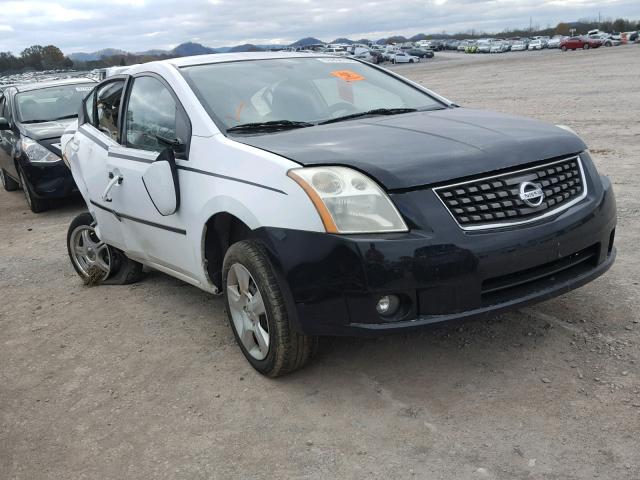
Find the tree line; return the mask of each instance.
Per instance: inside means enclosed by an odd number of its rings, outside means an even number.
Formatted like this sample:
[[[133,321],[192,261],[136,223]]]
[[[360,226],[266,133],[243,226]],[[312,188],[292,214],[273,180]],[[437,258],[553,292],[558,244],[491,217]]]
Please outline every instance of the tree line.
[[[25,49],[16,57],[10,52],[0,52],[0,72],[17,72],[29,70],[34,70],[39,71],[44,70],[67,69],[73,68],[74,64],[72,60],[65,56],[59,48],[53,45],[42,46],[38,45],[34,45]]]

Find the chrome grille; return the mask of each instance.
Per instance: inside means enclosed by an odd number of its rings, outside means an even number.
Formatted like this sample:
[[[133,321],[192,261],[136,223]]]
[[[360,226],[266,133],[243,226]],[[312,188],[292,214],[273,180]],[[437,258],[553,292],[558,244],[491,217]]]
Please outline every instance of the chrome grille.
[[[451,185],[435,188],[434,191],[459,225],[466,230],[476,230],[509,226],[535,221],[563,210],[583,199],[587,192],[583,168],[579,156],[569,158],[520,170],[503,173],[498,175],[482,177]],[[521,187],[524,183],[532,188],[539,187],[545,196],[539,205],[528,204],[521,196]]]

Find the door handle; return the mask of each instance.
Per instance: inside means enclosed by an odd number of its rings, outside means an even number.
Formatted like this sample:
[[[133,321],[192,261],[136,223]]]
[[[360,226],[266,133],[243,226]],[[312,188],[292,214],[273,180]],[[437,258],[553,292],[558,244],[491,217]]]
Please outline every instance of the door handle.
[[[77,152],[79,148],[78,142],[74,135],[74,137],[69,141],[69,145],[72,151]]]
[[[114,186],[122,184],[123,178],[121,175],[114,175],[114,173],[110,171],[109,176],[110,180],[106,187],[106,188],[101,197],[104,202],[112,202],[112,198],[109,195],[109,193]]]

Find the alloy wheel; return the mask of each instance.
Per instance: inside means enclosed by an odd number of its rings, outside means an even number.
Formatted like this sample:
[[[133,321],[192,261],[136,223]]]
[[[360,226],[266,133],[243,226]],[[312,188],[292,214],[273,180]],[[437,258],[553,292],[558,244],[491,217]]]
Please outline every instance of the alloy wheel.
[[[87,225],[80,225],[71,233],[70,240],[70,250],[71,258],[74,263],[86,278],[93,277],[96,268],[101,274],[101,280],[106,280],[110,273],[112,262],[111,252],[107,244],[99,239],[93,226]]]
[[[258,286],[250,272],[241,264],[235,263],[230,268],[227,278],[226,290],[229,308],[236,333],[246,351],[257,360],[264,360],[269,353],[270,339],[269,323],[263,298]]]

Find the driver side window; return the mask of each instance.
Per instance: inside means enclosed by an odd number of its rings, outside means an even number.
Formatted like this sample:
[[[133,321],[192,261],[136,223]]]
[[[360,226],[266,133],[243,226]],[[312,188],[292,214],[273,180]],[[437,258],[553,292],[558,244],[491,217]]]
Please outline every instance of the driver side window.
[[[188,118],[167,87],[159,79],[149,76],[142,76],[134,79],[127,104],[125,132],[126,146],[137,149],[159,152],[165,148],[160,142],[158,137],[162,137],[168,140],[180,140],[185,146],[189,144],[190,130]],[[184,158],[184,151],[177,155]]]
[[[115,80],[99,87],[96,96],[96,116],[98,117],[93,119],[93,125],[106,135],[116,142],[119,140],[118,135],[118,131],[120,104],[124,85],[124,80]]]

